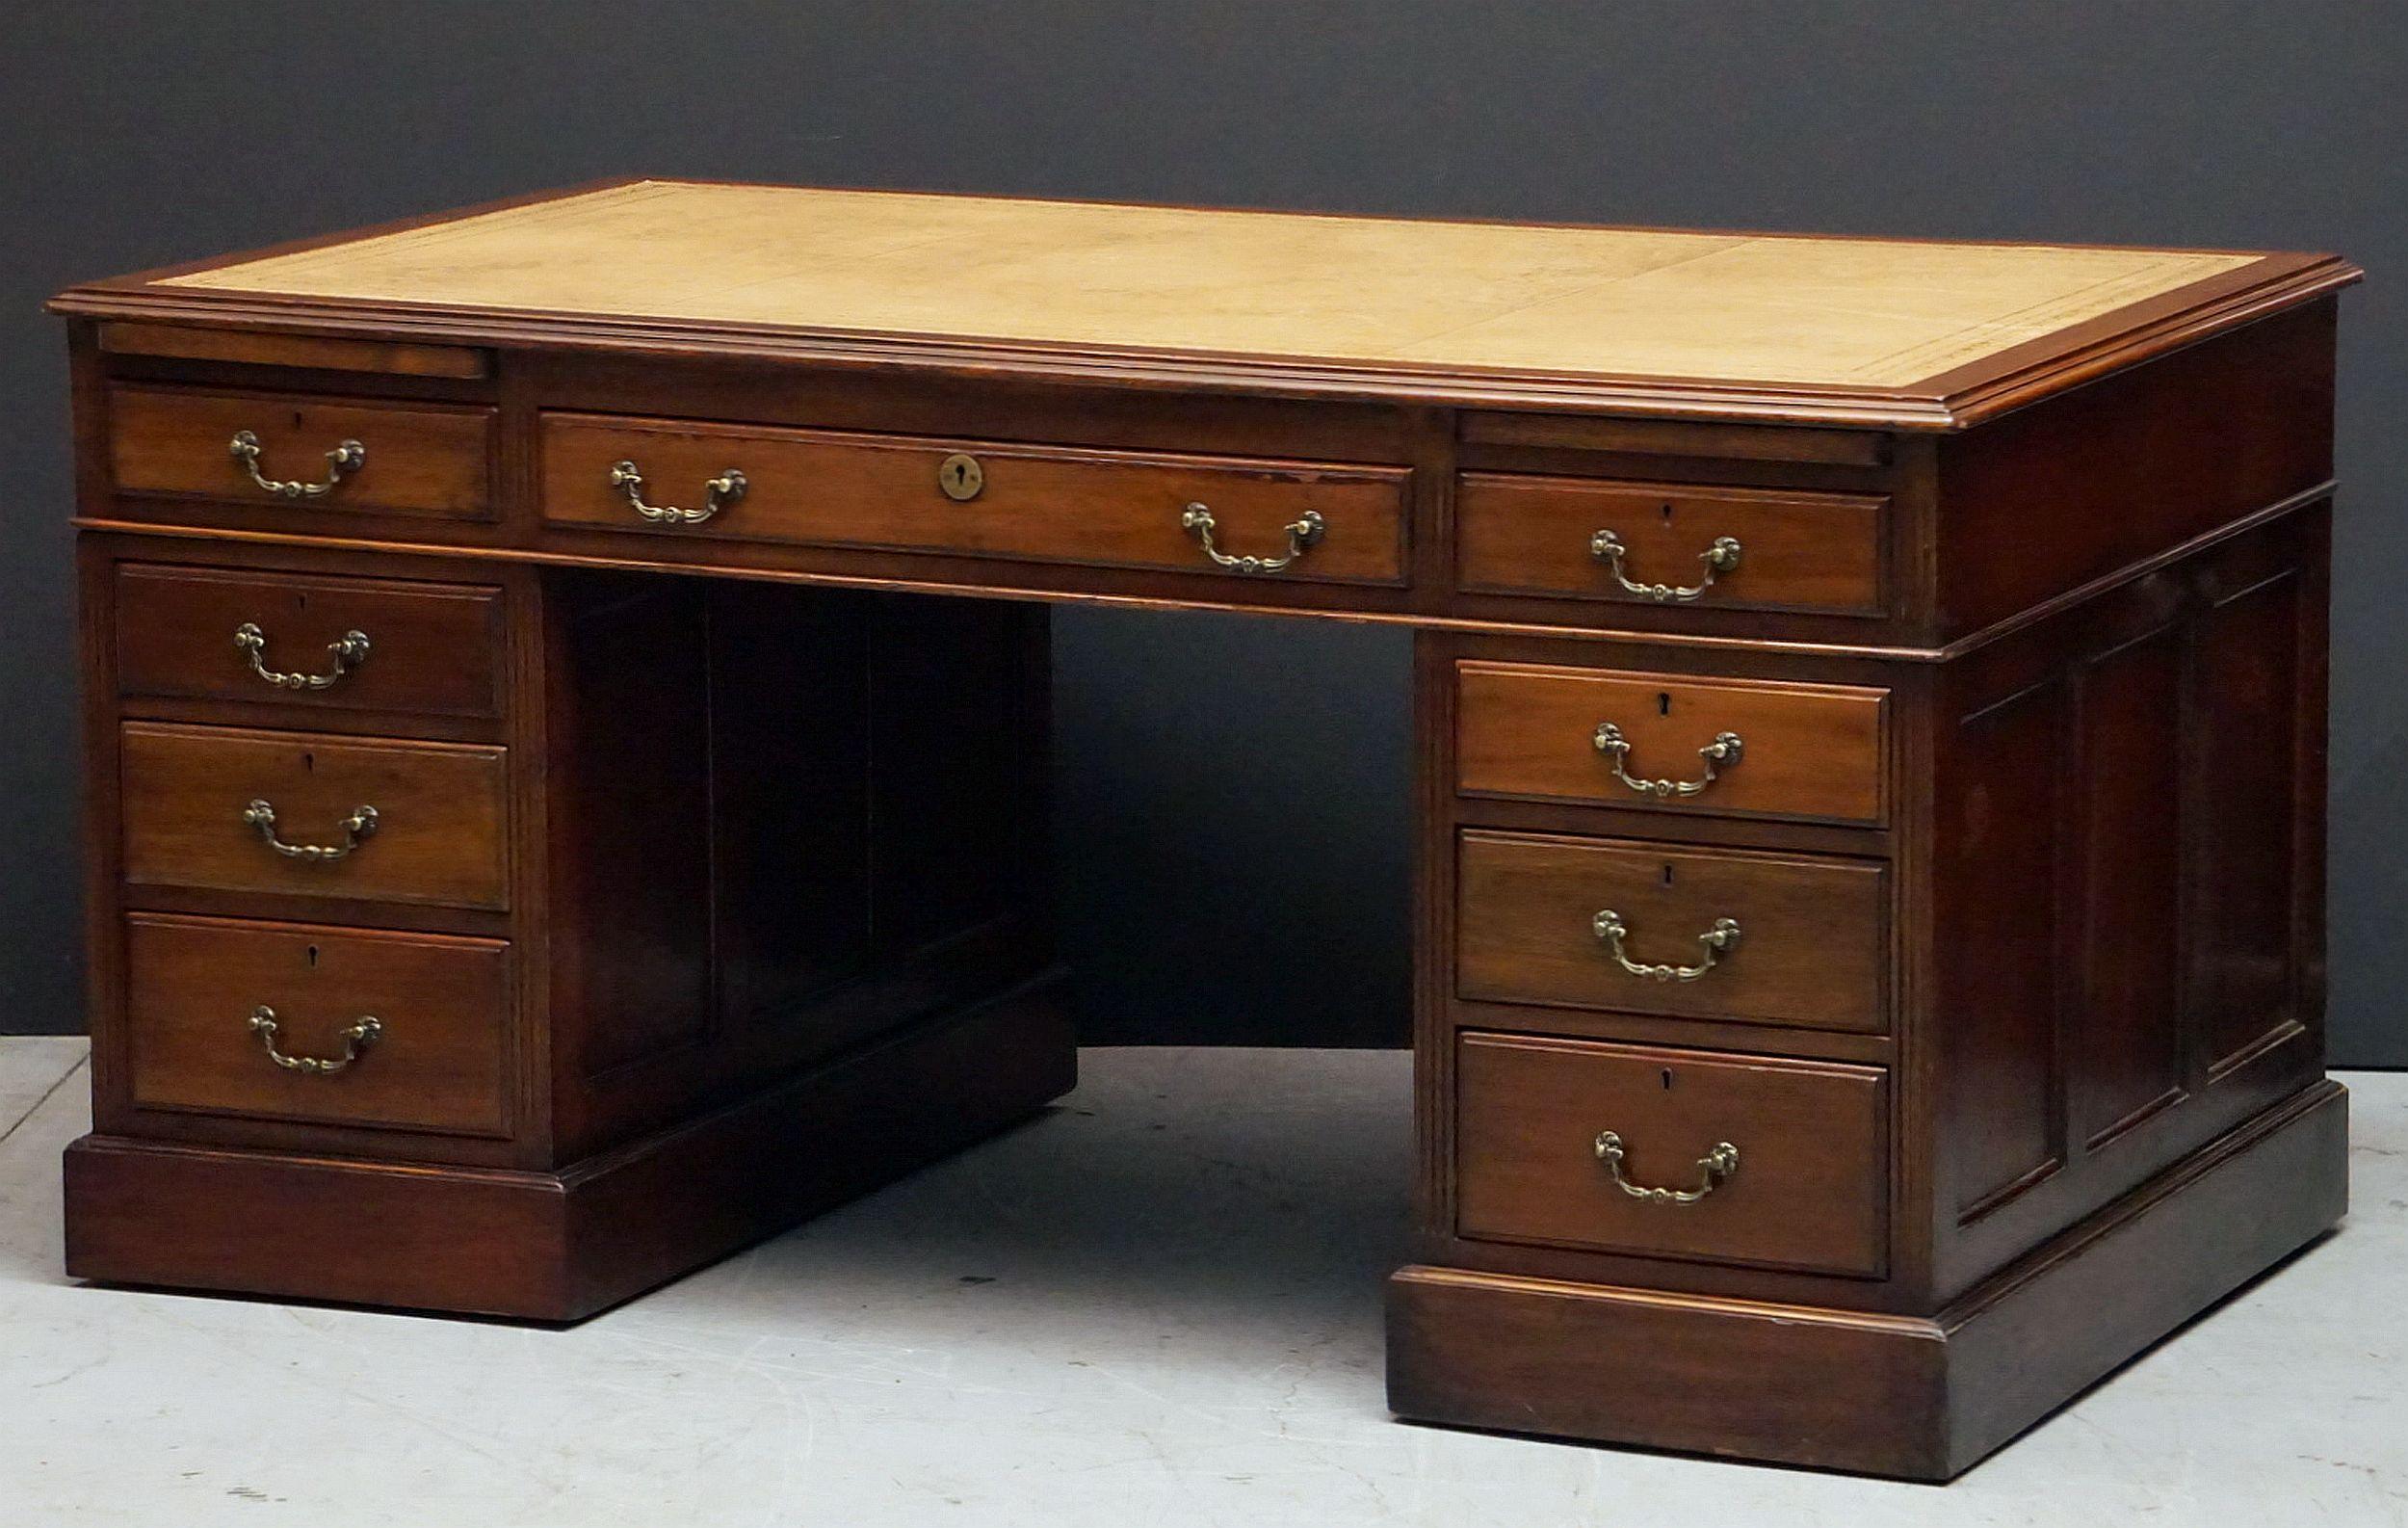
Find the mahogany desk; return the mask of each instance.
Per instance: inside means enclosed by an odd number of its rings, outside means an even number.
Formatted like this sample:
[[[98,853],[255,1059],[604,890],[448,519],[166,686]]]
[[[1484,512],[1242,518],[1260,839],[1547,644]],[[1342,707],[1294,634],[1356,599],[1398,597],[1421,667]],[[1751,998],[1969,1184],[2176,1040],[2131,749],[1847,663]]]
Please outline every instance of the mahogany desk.
[[[1392,1279],[1389,1400],[1404,1417],[1924,1477],[1949,1477],[2342,1216],[2344,1098],[2323,1073],[2321,1013],[2327,523],[2337,258],[1384,221],[644,181],[534,199],[67,291],[78,435],[95,1128],[65,1160],[69,1271],[90,1278],[561,1320],[600,1309],[1023,1118],[1074,1081],[1045,893],[1048,601],[1306,614],[1410,625],[1417,655],[1416,1258]]]

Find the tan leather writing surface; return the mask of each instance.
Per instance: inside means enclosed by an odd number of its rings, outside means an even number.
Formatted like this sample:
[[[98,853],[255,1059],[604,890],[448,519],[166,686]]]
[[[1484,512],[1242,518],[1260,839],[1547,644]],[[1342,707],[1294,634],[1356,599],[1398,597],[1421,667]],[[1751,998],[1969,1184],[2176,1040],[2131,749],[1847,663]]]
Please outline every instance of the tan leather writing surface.
[[[166,279],[168,286],[609,316],[1492,369],[1895,388],[2251,262],[2252,254],[2046,246],[1949,244],[1368,219],[795,188],[639,182]]]

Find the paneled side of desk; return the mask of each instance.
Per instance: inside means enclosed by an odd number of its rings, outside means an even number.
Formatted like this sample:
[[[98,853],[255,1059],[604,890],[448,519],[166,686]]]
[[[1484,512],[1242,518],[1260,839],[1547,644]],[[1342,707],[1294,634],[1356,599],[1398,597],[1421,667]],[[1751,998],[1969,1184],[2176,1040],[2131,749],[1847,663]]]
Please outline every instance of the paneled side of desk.
[[[2181,281],[1915,383],[1485,373],[1393,358],[1175,354],[1045,339],[800,331],[665,316],[475,309],[145,278],[71,293],[92,804],[89,866],[96,1129],[67,1158],[68,1266],[86,1278],[557,1319],[599,1309],[1029,1114],[1073,1080],[1047,909],[1046,609],[1056,601],[1334,617],[1416,630],[1416,1261],[1392,1280],[1390,1404],[1407,1417],[1930,1478],[1950,1476],[2339,1218],[2343,1100],[2321,1075],[2322,749],[2334,261],[2215,255]]]

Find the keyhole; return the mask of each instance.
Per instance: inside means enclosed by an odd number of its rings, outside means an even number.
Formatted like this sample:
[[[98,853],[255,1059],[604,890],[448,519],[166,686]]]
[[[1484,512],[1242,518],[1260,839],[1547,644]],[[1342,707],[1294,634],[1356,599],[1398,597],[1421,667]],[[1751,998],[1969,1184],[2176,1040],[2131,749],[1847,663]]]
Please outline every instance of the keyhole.
[[[1669,887],[1673,884],[1674,875],[1672,866],[1667,862],[1662,866],[1662,882],[1664,886]]]
[[[1661,507],[1662,519],[1667,524],[1673,515],[1673,505],[1669,502],[1665,502]]]
[[[939,463],[938,484],[941,491],[948,497],[957,501],[967,501],[978,496],[983,487],[983,471],[977,459],[967,454],[955,453]]]
[[[307,962],[313,969],[318,965],[320,959],[320,947],[315,944],[311,944],[306,947],[306,955]]]
[[[1668,693],[1660,692],[1658,698],[1659,704],[1659,715],[1668,717],[1669,712],[1670,700]]]
[[[314,752],[304,752],[303,757],[304,771],[308,773],[314,773]]]
[[[1670,1091],[1673,1085],[1673,1074],[1669,1068],[1664,1068],[1661,1074],[1661,1082],[1662,1090]]]

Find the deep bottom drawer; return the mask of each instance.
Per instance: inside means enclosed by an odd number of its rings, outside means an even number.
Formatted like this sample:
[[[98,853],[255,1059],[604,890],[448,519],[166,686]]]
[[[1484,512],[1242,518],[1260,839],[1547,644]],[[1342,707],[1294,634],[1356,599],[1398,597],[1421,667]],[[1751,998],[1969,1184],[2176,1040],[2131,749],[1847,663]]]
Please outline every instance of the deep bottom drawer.
[[[1472,1032],[1457,1041],[1457,1229],[1464,1237],[1871,1277],[1883,1272],[1887,1191],[1885,1071],[1877,1067]]]
[[[139,914],[127,920],[127,1011],[132,1095],[137,1106],[259,1119],[380,1126],[462,1135],[508,1136],[510,1127],[505,1064],[510,991],[508,944],[491,940]]]

